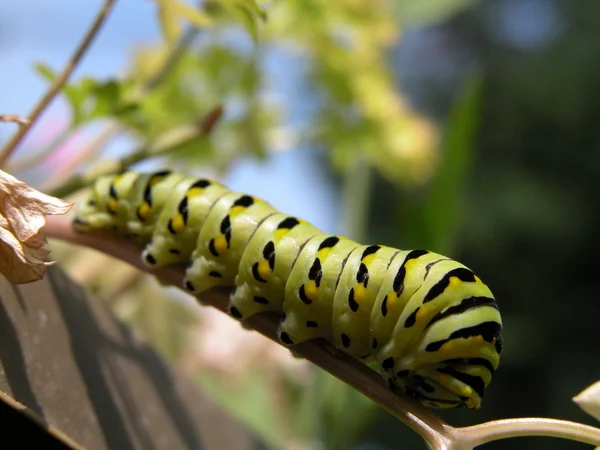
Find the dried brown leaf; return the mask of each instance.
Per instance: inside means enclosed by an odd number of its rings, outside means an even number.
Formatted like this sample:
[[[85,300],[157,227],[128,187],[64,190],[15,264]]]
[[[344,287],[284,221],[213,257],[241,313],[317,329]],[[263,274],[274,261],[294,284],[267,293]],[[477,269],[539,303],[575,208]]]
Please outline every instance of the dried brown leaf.
[[[46,267],[54,263],[45,260],[49,253],[44,247],[46,239],[41,229],[45,224],[47,215],[65,214],[73,205],[60,199],[42,193],[24,183],[7,173],[0,170],[0,272],[11,282],[17,284],[27,283],[38,280],[44,275]]]

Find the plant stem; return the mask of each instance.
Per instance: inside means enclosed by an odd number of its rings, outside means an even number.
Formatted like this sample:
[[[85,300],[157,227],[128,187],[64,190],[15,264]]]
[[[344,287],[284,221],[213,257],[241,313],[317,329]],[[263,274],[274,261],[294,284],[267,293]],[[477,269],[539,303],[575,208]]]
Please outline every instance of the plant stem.
[[[84,37],[73,55],[66,65],[62,72],[54,81],[44,96],[33,109],[28,118],[28,123],[21,127],[11,140],[9,141],[0,154],[0,167],[3,167],[15,150],[17,146],[23,139],[34,124],[53,99],[59,92],[74,70],[88,49],[101,28],[117,0],[105,0],[105,2],[88,31]]]
[[[85,174],[79,174],[72,177],[63,184],[50,192],[52,196],[63,198],[72,193],[91,183],[100,176],[119,171],[147,158],[163,155],[174,149],[179,147],[200,137],[210,134],[216,123],[221,116],[223,111],[221,105],[218,105],[207,114],[198,125],[184,126],[166,133],[154,143],[149,145],[143,145],[132,153],[119,160],[105,163],[101,163],[99,167],[94,168]]]
[[[26,126],[29,122],[28,120],[17,115],[11,114],[0,114],[0,122],[13,122],[17,124],[22,127],[22,126]]]
[[[9,167],[12,173],[16,173],[31,169],[46,160],[51,154],[55,150],[64,144],[67,140],[72,135],[73,131],[70,127],[68,127],[60,133],[54,140],[42,150],[29,159],[19,163],[19,162]]]
[[[600,429],[574,422],[547,418],[513,418],[493,421],[473,426],[452,429],[457,439],[469,446],[463,448],[469,448],[489,442],[513,437],[530,436],[542,436],[563,438],[593,445],[600,446]]]

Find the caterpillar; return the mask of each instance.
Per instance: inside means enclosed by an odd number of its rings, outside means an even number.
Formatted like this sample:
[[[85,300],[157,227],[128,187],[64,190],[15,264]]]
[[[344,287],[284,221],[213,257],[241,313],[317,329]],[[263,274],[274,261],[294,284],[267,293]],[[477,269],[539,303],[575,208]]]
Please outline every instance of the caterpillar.
[[[236,319],[243,320],[261,312],[272,311],[282,314],[277,337],[287,346],[322,337],[366,365],[374,365],[392,390],[403,392],[430,408],[480,407],[484,392],[498,366],[502,347],[502,322],[498,306],[489,288],[467,267],[447,257],[425,250],[401,250],[381,245],[362,245],[347,238],[326,234],[305,221],[278,211],[268,203],[253,196],[232,191],[215,181],[193,177],[165,170],[152,173],[128,171],[99,178],[79,206],[73,226],[78,230],[107,229],[144,245],[142,261],[153,268],[171,264],[187,264],[184,283],[187,290],[196,293],[220,286],[232,287],[228,313]]]

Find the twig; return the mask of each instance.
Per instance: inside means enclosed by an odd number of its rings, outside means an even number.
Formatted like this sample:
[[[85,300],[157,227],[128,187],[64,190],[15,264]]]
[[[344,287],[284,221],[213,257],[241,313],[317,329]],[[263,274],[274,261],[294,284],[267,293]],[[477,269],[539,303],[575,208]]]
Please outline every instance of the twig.
[[[50,157],[53,151],[63,145],[72,135],[72,130],[68,127],[60,132],[60,134],[53,139],[51,143],[47,145],[44,149],[22,162],[18,161],[14,164],[10,164],[10,169],[11,173],[16,173],[31,169],[45,161]]]
[[[0,114],[0,122],[12,122],[16,123],[20,126],[25,126],[29,124],[29,120],[14,114]]]
[[[527,436],[541,436],[558,437],[600,446],[600,429],[573,422],[544,418],[521,418],[500,420],[468,427],[456,428],[447,424],[432,411],[404,396],[392,393],[377,373],[323,340],[316,340],[293,346],[294,352],[330,373],[339,379],[350,385],[378,404],[413,429],[436,450],[467,450],[485,443],[510,437]],[[169,266],[152,271],[142,264],[140,256],[141,249],[138,245],[102,232],[92,232],[81,234],[74,231],[68,219],[64,217],[49,216],[44,231],[49,236],[93,248],[120,259],[144,272],[151,273],[165,283],[181,287],[184,274],[184,266]],[[279,344],[276,334],[280,318],[274,314],[262,314],[251,318],[244,322],[249,327],[259,332]],[[212,306],[226,313],[230,293],[229,289],[214,289],[201,294],[198,299],[202,304]]]
[[[79,174],[72,177],[59,187],[50,192],[50,195],[62,198],[88,185],[100,176],[111,173],[117,172],[147,158],[163,155],[176,148],[178,148],[200,137],[209,135],[223,112],[222,105],[217,105],[196,125],[187,125],[166,133],[154,143],[149,145],[143,145],[132,153],[120,160],[104,163],[97,167],[91,169],[89,173],[85,174]]]
[[[200,32],[200,29],[192,26],[189,26],[166,58],[164,62],[154,76],[150,78],[143,88],[142,91],[142,95],[153,90],[161,84],[172,72],[184,55],[187,48],[192,44],[194,40]]]
[[[106,0],[94,21],[73,55],[59,76],[54,81],[47,92],[34,108],[28,118],[29,123],[21,127],[11,140],[9,141],[0,154],[0,167],[3,167],[5,163],[45,109],[62,88],[83,56],[86,52],[115,4],[116,0]]]
[[[56,187],[62,185],[65,181],[69,179],[70,174],[80,165],[85,161],[97,156],[106,145],[116,136],[116,132],[113,131],[114,123],[98,134],[92,142],[88,144],[74,155],[72,160],[68,161],[64,164],[61,167],[60,173],[53,174],[53,177],[42,184],[40,188],[44,191],[50,191]],[[48,153],[46,157],[51,156]],[[119,127],[117,123],[117,128]]]
[[[515,418],[513,419],[503,419],[467,427],[459,428],[455,429],[455,433],[460,434],[460,440],[472,447],[477,446],[489,442],[512,437],[525,436],[542,436],[562,438],[598,446],[600,445],[600,429],[582,424],[569,421],[546,418]]]

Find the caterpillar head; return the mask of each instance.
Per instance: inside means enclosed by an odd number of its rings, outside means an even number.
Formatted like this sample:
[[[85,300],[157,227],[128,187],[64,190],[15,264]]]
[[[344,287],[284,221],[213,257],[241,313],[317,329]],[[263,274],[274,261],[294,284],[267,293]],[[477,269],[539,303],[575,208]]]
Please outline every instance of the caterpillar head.
[[[430,408],[463,408],[476,409],[480,408],[485,388],[489,382],[494,369],[489,362],[483,369],[465,358],[427,366],[414,371],[406,370],[397,371],[395,375],[388,379],[388,383],[393,390],[399,390]]]
[[[502,347],[502,323],[497,303],[488,287],[470,270],[458,263],[450,260],[434,265],[424,283],[411,297],[396,326],[394,335],[383,351],[379,364],[392,389],[401,391],[431,408],[446,408],[465,407],[476,410],[480,407],[484,392],[498,366]]]
[[[124,231],[125,222],[120,205],[116,198],[114,185],[117,175],[102,177],[96,181],[92,189],[85,198],[80,201],[77,207],[77,212],[73,224],[76,229],[80,231],[89,231],[95,229],[106,229],[114,231]]]

